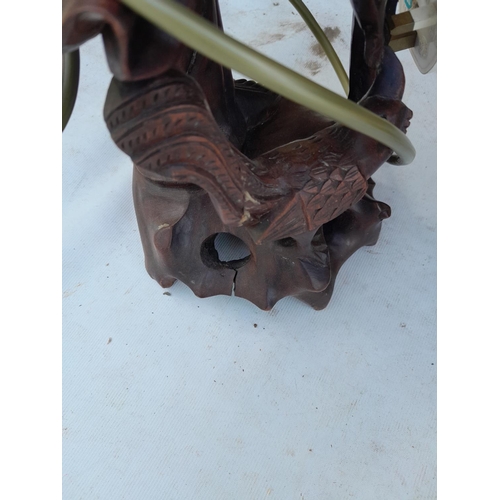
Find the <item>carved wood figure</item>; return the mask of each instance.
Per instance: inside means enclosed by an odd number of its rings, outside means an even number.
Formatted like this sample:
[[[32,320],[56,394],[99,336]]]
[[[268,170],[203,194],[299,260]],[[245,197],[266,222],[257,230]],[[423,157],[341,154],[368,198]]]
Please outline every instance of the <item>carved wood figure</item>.
[[[181,279],[199,298],[221,294],[244,297],[266,311],[284,296],[294,296],[320,310],[330,301],[336,276],[342,264],[361,246],[376,244],[382,220],[390,216],[390,207],[374,199],[372,174],[391,157],[392,151],[369,137],[349,129],[269,91],[252,81],[233,80],[231,71],[198,54],[144,20],[116,0],[66,0],[63,10],[63,50],[72,50],[101,32],[113,77],[105,103],[104,116],[114,143],[134,161],[134,201],[148,272],[164,288]],[[383,20],[394,13],[396,2],[352,0],[354,11],[349,98],[405,131],[413,113],[401,102],[405,81],[402,66],[388,44],[388,33]],[[230,260],[220,259],[216,242],[222,233],[240,239],[248,250],[244,256]],[[182,3],[222,29],[218,0],[181,0]]]

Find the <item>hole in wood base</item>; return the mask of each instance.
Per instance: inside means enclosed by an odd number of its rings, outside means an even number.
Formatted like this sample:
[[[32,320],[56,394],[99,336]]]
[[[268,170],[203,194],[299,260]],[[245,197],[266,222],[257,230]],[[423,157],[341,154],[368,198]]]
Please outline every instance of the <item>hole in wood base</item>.
[[[216,233],[205,240],[202,245],[201,250],[201,257],[202,261],[207,267],[214,268],[222,268],[239,269],[247,263],[251,257],[251,253],[247,245],[239,238],[229,233]]]

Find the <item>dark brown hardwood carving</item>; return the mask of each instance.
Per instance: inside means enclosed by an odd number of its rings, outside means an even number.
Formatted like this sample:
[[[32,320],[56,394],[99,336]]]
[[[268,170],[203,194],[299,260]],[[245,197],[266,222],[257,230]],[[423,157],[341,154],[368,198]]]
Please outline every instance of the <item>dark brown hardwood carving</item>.
[[[134,162],[134,200],[148,273],[164,287],[170,287],[178,278],[201,297],[223,294],[244,297],[263,309],[271,309],[280,298],[293,295],[319,310],[329,303],[338,269],[360,246],[376,244],[382,220],[390,216],[389,206],[374,199],[372,174],[391,157],[392,151],[372,139],[333,122],[267,90],[256,83],[243,80],[233,81],[230,71],[196,53],[143,20],[115,0],[67,0],[63,10],[63,47],[69,51],[101,32],[113,77],[106,100],[104,116],[113,140]],[[349,97],[406,132],[412,113],[401,101],[405,83],[402,65],[387,44],[384,15],[393,13],[395,2],[351,0],[355,11],[351,61],[351,85]],[[183,3],[223,29],[217,0],[182,0]],[[224,237],[238,242],[243,252],[239,258],[223,259],[217,249],[217,242]]]

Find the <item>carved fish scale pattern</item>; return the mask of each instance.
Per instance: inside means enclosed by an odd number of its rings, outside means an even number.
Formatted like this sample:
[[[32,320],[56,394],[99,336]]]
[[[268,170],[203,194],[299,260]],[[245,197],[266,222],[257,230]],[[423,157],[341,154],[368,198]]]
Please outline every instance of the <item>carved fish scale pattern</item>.
[[[105,118],[113,140],[133,160],[140,172],[155,181],[175,185],[195,184],[209,194],[221,220],[229,226],[257,223],[264,214],[269,222],[260,240],[274,240],[316,229],[339,215],[362,198],[368,185],[352,159],[352,132],[338,125],[329,127],[310,138],[285,145],[251,161],[231,145],[218,127],[199,87],[190,77],[171,74],[150,84],[112,84],[105,109]]]
[[[273,176],[284,177],[297,192],[292,202],[278,209],[281,213],[273,219],[261,238],[262,240],[283,238],[287,236],[292,236],[316,229],[335,218],[360,200],[367,191],[368,184],[356,165],[353,144],[355,136],[352,131],[339,125],[333,125],[318,133],[313,137],[286,145],[262,156],[261,161],[266,164],[274,163],[274,167],[268,166]]]
[[[347,170],[337,168],[324,181],[316,182],[316,179],[311,179],[300,193],[306,208],[306,212],[310,217],[310,226],[319,226],[332,220],[362,198],[366,191],[367,187],[367,183],[355,166]]]

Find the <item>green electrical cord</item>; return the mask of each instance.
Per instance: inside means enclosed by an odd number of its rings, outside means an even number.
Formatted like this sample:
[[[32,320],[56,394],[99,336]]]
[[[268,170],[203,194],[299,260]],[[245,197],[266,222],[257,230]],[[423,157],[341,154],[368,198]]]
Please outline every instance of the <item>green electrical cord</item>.
[[[415,156],[415,149],[404,133],[387,121],[353,102],[334,93],[252,49],[225,34],[212,24],[173,0],[122,0],[123,3],[156,26],[170,34],[188,46],[225,67],[231,68],[257,81],[271,90],[332,119],[347,127],[371,137],[394,151],[399,157],[398,165],[410,164]]]
[[[299,13],[323,49],[337,75],[347,96],[349,92],[349,80],[344,68],[334,48],[312,14],[306,6],[301,0],[289,0],[289,1]]]
[[[64,130],[71,116],[77,96],[79,79],[79,69],[80,65],[79,50],[74,51],[74,52],[63,54],[62,89],[62,130]]]

